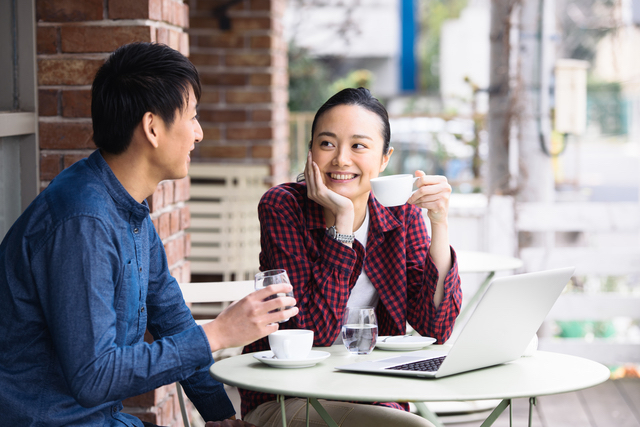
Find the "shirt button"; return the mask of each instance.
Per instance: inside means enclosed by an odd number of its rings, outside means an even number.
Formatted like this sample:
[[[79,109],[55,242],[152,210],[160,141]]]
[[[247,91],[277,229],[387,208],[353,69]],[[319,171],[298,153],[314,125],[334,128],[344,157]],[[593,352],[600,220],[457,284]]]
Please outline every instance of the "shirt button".
[[[117,407],[115,406],[113,407],[112,408],[112,412],[115,413],[117,412]]]
[[[139,271],[140,272],[142,272],[142,268],[140,266]]]
[[[133,230],[135,234],[138,234],[139,232],[139,228],[135,227],[137,228],[133,228],[135,229]]]
[[[145,309],[143,306],[141,309],[141,312],[144,312],[145,310]]]

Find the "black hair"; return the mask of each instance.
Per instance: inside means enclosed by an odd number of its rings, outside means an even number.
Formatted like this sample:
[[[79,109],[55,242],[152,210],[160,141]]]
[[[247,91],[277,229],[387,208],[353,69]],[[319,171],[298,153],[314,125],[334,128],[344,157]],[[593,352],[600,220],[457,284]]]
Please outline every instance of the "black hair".
[[[347,88],[337,93],[327,100],[317,111],[314,118],[311,129],[311,140],[309,144],[309,149],[311,149],[316,123],[323,114],[334,107],[341,105],[354,105],[362,107],[378,115],[381,121],[382,126],[383,148],[383,155],[389,152],[391,134],[388,114],[385,108],[377,98],[373,97],[368,89],[360,87],[358,88]]]
[[[158,114],[168,126],[172,126],[177,110],[183,111],[188,105],[189,87],[192,87],[197,101],[201,95],[201,86],[196,67],[181,53],[163,44],[137,42],[124,45],[115,50],[97,72],[92,87],[91,111],[93,126],[93,138],[97,147],[111,154],[120,154],[126,150],[131,142],[134,130],[147,112]]]

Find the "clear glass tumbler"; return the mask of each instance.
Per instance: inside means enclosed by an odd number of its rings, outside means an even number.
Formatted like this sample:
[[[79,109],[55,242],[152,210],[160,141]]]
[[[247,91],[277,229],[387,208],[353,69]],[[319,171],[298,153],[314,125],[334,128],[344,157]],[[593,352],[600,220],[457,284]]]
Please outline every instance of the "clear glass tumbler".
[[[259,273],[255,275],[255,280],[254,284],[255,290],[259,290],[271,285],[282,283],[290,283],[286,270],[282,269],[277,269],[275,270],[270,270]],[[293,292],[286,293],[278,293],[266,299],[272,299],[277,297],[281,297],[288,296],[293,297]],[[288,321],[290,319],[285,319],[278,322],[281,323]],[[285,307],[286,310],[291,307]],[[280,312],[280,309],[276,310]]]
[[[343,343],[349,352],[362,355],[371,353],[376,344],[378,333],[378,327],[374,307],[347,307],[344,312],[342,326],[342,333]]]

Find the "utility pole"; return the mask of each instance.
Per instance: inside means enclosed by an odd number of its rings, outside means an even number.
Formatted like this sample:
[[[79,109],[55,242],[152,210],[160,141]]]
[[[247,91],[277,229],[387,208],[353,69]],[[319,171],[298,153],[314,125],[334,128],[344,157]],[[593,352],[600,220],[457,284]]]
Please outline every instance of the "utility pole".
[[[490,36],[490,72],[488,126],[489,140],[489,152],[487,166],[487,196],[510,194],[509,146],[511,127],[511,118],[513,113],[510,65],[511,49],[511,40],[510,42],[513,9],[519,0],[491,0]]]

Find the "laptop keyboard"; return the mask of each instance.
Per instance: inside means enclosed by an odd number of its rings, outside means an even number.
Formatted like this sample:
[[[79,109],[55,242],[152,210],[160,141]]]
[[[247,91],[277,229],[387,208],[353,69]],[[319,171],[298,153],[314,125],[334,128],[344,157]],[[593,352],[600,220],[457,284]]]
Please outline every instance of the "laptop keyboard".
[[[418,361],[386,368],[384,369],[393,370],[414,371],[433,372],[437,371],[444,360],[446,356],[441,357]]]

